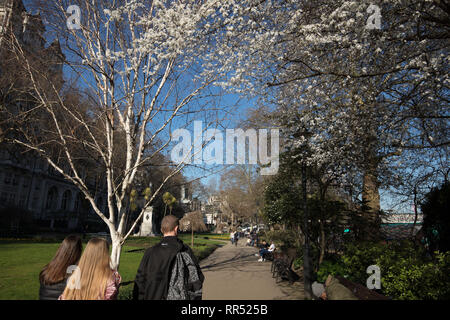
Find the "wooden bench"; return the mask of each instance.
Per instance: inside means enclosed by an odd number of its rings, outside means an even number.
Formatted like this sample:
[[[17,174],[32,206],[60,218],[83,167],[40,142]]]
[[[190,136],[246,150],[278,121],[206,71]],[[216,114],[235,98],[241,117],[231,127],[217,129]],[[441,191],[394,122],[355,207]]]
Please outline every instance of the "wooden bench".
[[[297,255],[297,250],[294,248],[290,248],[283,252],[273,252],[273,258],[271,267],[272,277],[276,278],[276,282],[278,283],[283,280],[288,280],[290,284],[291,284],[299,279],[299,277],[292,269],[292,265]]]

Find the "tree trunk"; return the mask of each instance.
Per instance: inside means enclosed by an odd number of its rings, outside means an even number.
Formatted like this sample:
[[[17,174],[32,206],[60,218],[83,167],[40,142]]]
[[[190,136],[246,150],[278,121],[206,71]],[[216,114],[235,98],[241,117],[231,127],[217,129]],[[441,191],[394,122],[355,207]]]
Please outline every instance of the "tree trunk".
[[[319,258],[318,267],[316,268],[319,268],[324,258],[325,252],[325,236],[324,227],[324,223],[321,219],[320,221],[320,254]]]
[[[234,213],[232,210],[231,215],[231,229],[235,228],[234,227]]]
[[[374,160],[369,166],[364,173],[363,182],[363,188],[362,197],[364,205],[368,207],[367,209],[365,218],[366,222],[365,227],[363,233],[365,238],[369,240],[378,238],[379,229],[378,218],[379,218],[380,204],[379,186],[378,177],[376,172],[377,164]]]
[[[414,231],[417,223],[418,215],[417,204],[418,206],[417,195],[417,186],[415,186],[414,189],[414,214],[415,214],[413,226],[412,225],[410,237],[413,239],[414,239]]]
[[[192,227],[191,234],[191,247],[193,250],[194,244],[194,231]]]
[[[119,267],[121,253],[122,245],[120,240],[118,237],[114,237],[112,240],[111,260],[111,268],[118,271]]]
[[[378,184],[378,180],[376,172],[376,168],[372,168],[368,169],[364,174],[363,181],[363,192],[362,196],[363,200],[368,207],[370,212],[378,212],[380,209],[380,198]]]

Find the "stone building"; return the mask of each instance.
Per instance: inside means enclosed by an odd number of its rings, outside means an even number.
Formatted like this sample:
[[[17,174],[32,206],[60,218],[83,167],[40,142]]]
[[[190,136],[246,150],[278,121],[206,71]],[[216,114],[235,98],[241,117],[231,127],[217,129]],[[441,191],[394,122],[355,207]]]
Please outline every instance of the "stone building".
[[[24,153],[16,147],[0,142],[0,208],[14,208],[30,212],[36,224],[46,227],[62,229],[82,229],[87,223],[100,222],[100,218],[94,214],[90,206],[77,188],[71,183],[67,181],[45,161],[31,152]],[[48,73],[57,78],[57,82],[62,88],[63,82],[63,62],[64,56],[57,40],[47,46],[44,37],[45,28],[40,15],[28,13],[24,6],[22,0],[0,0],[0,49],[4,48],[8,34],[11,30],[20,44],[26,51],[42,55],[47,64]],[[93,175],[92,179],[87,181],[89,187],[98,190],[96,200],[102,210],[106,209],[106,205],[103,180]],[[0,68],[0,78],[3,72]],[[86,177],[90,172],[84,172]],[[0,55],[5,54],[2,49]]]

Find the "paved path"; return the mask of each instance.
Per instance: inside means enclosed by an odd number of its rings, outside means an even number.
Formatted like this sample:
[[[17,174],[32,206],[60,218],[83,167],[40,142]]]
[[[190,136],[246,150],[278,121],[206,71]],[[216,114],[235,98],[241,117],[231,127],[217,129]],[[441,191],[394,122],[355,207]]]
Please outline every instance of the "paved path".
[[[271,265],[270,261],[262,262],[258,262],[259,257],[254,255],[259,252],[257,248],[245,246],[245,240],[240,240],[237,247],[229,243],[218,249],[206,259],[202,260],[201,265],[205,280],[203,288],[203,300],[298,300],[303,299],[302,279],[290,286],[287,280],[277,284],[270,271]]]

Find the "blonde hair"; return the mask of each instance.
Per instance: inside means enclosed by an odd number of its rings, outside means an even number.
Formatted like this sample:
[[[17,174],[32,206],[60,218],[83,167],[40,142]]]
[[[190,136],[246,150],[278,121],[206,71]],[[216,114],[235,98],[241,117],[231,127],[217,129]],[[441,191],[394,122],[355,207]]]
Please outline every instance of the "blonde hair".
[[[104,299],[106,288],[108,281],[112,276],[112,271],[110,266],[109,245],[105,239],[99,238],[93,238],[88,242],[79,262],[78,267],[68,280],[63,295],[63,300],[91,300]]]

